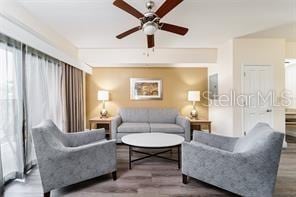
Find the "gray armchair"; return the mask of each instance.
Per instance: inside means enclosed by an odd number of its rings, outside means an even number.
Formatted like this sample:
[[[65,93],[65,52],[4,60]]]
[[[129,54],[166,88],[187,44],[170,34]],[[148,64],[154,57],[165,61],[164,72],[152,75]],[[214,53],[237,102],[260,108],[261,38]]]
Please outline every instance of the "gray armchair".
[[[103,129],[92,131],[88,131],[69,134],[64,133],[59,130],[52,121],[45,121],[32,130],[33,139],[37,158],[42,184],[44,192],[44,196],[50,196],[50,191],[56,189],[76,183],[109,173],[112,173],[113,179],[116,180],[116,144],[115,140],[105,141],[105,133]]]
[[[271,197],[273,193],[277,175],[278,168],[284,135],[282,133],[276,132],[265,123],[258,123],[245,137],[239,138],[232,138],[209,134],[195,131],[193,141],[189,142],[184,142],[182,146],[182,165],[183,183],[187,184],[187,176],[193,177],[202,181],[243,196],[250,196]]]

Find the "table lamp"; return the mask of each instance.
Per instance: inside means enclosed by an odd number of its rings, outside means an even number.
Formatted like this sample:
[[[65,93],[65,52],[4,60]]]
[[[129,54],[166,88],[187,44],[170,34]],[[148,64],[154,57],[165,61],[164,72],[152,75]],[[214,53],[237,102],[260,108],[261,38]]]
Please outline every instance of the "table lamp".
[[[193,108],[191,112],[190,113],[191,118],[196,119],[198,118],[198,113],[196,109],[196,101],[200,101],[200,91],[188,91],[188,101],[192,101],[193,103]]]
[[[105,101],[108,101],[109,99],[109,92],[104,90],[99,90],[97,94],[97,99],[98,101],[102,101],[103,103],[102,109],[100,111],[100,117],[102,118],[107,117],[108,113],[106,109],[105,108]]]

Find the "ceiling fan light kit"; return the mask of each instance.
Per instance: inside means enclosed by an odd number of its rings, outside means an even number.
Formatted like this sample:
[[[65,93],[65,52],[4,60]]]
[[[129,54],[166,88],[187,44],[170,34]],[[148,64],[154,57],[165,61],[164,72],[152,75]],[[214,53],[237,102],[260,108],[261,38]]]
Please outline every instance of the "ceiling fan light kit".
[[[144,34],[149,35],[153,35],[158,29],[158,25],[154,22],[148,21],[150,22],[145,22],[147,23],[143,24],[143,30]]]
[[[160,20],[163,17],[183,1],[184,0],[166,0],[160,7],[156,12],[152,11],[153,8],[155,4],[154,2],[150,0],[146,2],[146,8],[149,10],[144,14],[143,14],[122,0],[115,0],[113,3],[115,6],[127,12],[140,20],[140,26],[131,29],[116,36],[119,40],[129,35],[138,31],[139,30],[143,30],[144,33],[147,37],[147,42],[148,48],[153,48],[155,45],[154,39],[154,35],[157,30],[161,30],[173,33],[184,36],[188,31],[188,28],[186,28],[166,23],[161,23]]]

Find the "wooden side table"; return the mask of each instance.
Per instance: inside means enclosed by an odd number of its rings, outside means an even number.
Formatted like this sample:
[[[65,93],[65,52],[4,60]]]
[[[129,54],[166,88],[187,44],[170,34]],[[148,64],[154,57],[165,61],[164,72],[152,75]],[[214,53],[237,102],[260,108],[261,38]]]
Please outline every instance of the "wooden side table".
[[[95,129],[104,128],[105,130],[106,135],[107,139],[111,139],[112,138],[111,133],[111,125],[112,117],[104,118],[97,117],[95,118],[89,119],[89,129],[92,130],[90,129]],[[95,124],[95,128],[94,126]]]
[[[186,117],[190,120],[191,132],[191,140],[192,138],[193,130],[202,130],[203,125],[204,126],[207,126],[209,133],[211,133],[211,121],[207,120],[192,119],[188,117]]]

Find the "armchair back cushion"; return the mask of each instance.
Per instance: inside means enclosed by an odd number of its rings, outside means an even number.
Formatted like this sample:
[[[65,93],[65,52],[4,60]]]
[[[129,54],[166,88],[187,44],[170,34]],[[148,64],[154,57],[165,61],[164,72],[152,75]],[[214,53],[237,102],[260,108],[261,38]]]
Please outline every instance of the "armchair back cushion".
[[[273,141],[278,139],[280,142],[282,139],[282,134],[278,132],[273,132],[273,130],[268,124],[264,123],[258,123],[255,127],[248,132],[247,135],[238,139],[233,151],[233,152],[237,152],[237,153],[250,151],[255,150],[262,150],[262,152],[265,148],[273,146],[272,145]]]
[[[40,152],[40,154],[37,154],[37,157],[42,157],[46,155],[47,157],[47,155],[43,153],[50,153],[49,149],[48,151],[48,146],[50,146],[52,148],[61,148],[67,146],[67,142],[64,140],[63,139],[59,130],[56,126],[52,121],[45,121],[47,122],[43,122],[43,127],[41,127],[37,129],[33,129],[32,133],[35,140],[34,143],[35,148],[36,152]]]

